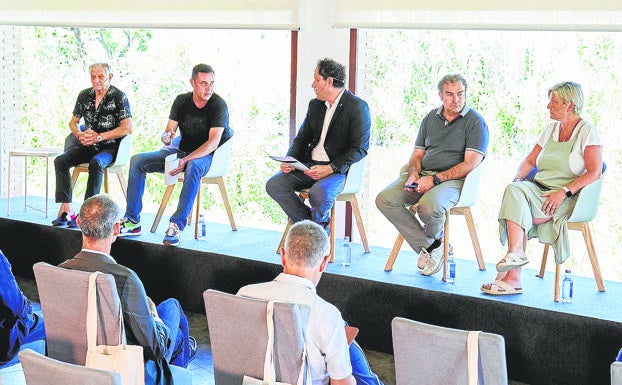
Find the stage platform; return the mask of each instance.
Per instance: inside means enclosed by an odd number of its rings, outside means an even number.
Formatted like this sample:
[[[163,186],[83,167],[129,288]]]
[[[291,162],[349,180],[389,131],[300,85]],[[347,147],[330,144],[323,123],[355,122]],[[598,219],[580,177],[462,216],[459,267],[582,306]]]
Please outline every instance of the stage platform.
[[[566,304],[553,302],[553,274],[549,272],[544,279],[536,278],[534,269],[525,269],[523,275],[524,294],[505,297],[488,296],[480,292],[479,287],[494,276],[494,264],[487,265],[487,271],[479,271],[474,260],[458,259],[456,284],[443,283],[440,273],[431,277],[422,276],[416,266],[416,254],[403,249],[391,273],[383,270],[390,249],[372,246],[372,253],[364,254],[362,245],[353,243],[353,263],[349,268],[330,263],[319,285],[318,294],[338,307],[347,321],[361,330],[357,340],[366,348],[392,354],[390,321],[397,316],[449,327],[497,333],[505,337],[509,379],[530,384],[583,384],[610,385],[609,367],[622,345],[622,282],[605,281],[607,292],[599,293],[592,277],[575,277],[574,303]],[[154,235],[148,231],[154,215],[146,213],[143,219],[143,235],[118,239],[113,246],[112,254],[118,262],[135,270],[144,282],[147,292],[156,302],[172,296],[179,299],[186,310],[203,313],[202,291],[211,288],[233,293],[246,284],[270,280],[281,271],[279,256],[275,251],[281,236],[280,232],[241,227],[234,233],[227,224],[207,223],[207,241],[193,240],[193,227],[183,232],[180,248],[164,247],[161,243],[166,224],[164,219]],[[57,264],[75,255],[82,244],[79,230],[52,227],[50,223],[58,205],[53,205],[48,219],[40,212],[20,208],[23,198],[13,198],[11,215],[7,216],[6,199],[0,200],[0,247],[12,263],[15,275],[32,278],[32,264],[41,261]]]

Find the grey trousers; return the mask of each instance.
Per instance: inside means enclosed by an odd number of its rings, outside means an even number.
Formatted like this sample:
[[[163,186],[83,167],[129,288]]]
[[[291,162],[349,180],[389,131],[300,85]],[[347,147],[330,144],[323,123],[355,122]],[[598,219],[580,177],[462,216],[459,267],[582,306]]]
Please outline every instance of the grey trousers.
[[[407,167],[402,167],[399,178],[390,184],[376,196],[376,206],[389,221],[393,224],[415,252],[419,253],[422,248],[430,246],[436,239],[442,239],[445,220],[445,212],[455,206],[459,198],[464,180],[450,180],[432,188],[423,195],[414,191],[410,192],[404,190],[404,185],[408,177]],[[409,207],[418,203],[417,216],[410,211]],[[422,175],[433,175],[435,172],[422,172]]]

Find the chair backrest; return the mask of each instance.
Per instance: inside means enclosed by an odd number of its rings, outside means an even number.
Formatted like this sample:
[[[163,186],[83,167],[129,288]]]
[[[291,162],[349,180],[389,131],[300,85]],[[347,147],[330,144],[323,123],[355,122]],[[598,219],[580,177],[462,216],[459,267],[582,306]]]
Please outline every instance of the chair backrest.
[[[233,138],[231,138],[215,150],[210,168],[206,176],[206,178],[222,177],[226,175],[229,167],[231,151],[232,141]]]
[[[64,385],[68,384],[75,385],[121,385],[121,379],[120,374],[112,371],[90,368],[60,361],[40,354],[27,348],[19,353],[19,357],[23,370],[26,382],[26,385]]]
[[[576,203],[572,213],[567,222],[587,222],[591,221],[596,217],[598,209],[600,196],[604,177],[604,172],[599,179],[584,187],[579,191]]]
[[[266,307],[268,301],[233,295],[210,289],[203,292],[212,353],[215,381],[215,385],[240,385],[245,374],[257,378],[263,378],[263,371],[267,340]],[[274,307],[275,351],[275,365],[277,381],[295,384],[302,365],[302,354],[304,343],[303,329],[305,314],[298,305],[286,303],[276,303]]]
[[[477,202],[477,198],[480,185],[481,176],[483,167],[483,159],[466,177],[461,191],[459,199],[455,207],[471,207]]]
[[[343,191],[339,194],[354,194],[358,193],[361,189],[363,184],[365,168],[367,157],[365,157],[357,162],[352,164],[349,169],[347,175],[345,185]]]
[[[423,385],[448,383],[455,384],[467,384],[467,339],[468,331],[448,328],[427,324],[403,318],[397,317],[392,320],[392,333],[396,378],[396,385]],[[487,385],[508,384],[506,363],[504,338],[500,335],[488,333],[479,333],[479,383]]]
[[[38,262],[33,267],[36,282],[43,313],[47,342],[48,356],[62,361],[79,365],[85,365],[87,347],[86,332],[87,297],[90,272],[66,269],[43,262]],[[120,302],[113,276],[109,274],[100,274],[96,279],[98,302],[98,344],[117,345],[119,340],[119,310]]]
[[[622,362],[618,361],[614,361],[611,365],[610,367],[611,379],[611,385],[622,385]]]
[[[118,167],[122,167],[129,163],[131,154],[131,135],[127,135],[121,139],[117,153],[115,161],[108,166],[112,167],[114,166]]]

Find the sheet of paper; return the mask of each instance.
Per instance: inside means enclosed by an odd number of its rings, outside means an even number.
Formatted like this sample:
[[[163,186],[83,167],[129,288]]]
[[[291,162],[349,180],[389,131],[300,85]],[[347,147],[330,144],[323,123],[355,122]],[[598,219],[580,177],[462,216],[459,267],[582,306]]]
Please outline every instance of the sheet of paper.
[[[302,171],[309,170],[309,168],[305,165],[296,159],[290,156],[270,156],[270,158],[276,161],[289,164],[290,165],[297,169]]]
[[[178,179],[178,175],[170,176],[169,172],[179,166],[179,160],[176,154],[169,154],[165,159],[165,168],[164,173],[165,185],[172,185],[176,183]]]

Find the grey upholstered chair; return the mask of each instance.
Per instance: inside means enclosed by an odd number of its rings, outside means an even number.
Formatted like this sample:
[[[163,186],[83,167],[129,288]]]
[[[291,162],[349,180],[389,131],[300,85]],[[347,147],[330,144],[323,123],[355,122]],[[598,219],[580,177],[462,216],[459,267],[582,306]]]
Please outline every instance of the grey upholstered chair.
[[[467,339],[468,331],[437,326],[423,323],[403,318],[397,317],[392,320],[392,332],[396,377],[396,385],[463,384],[467,384]],[[500,335],[481,332],[479,336],[479,384],[492,385],[508,385],[507,375],[504,338]]]
[[[238,385],[242,383],[243,376],[247,375],[257,378],[263,378],[263,371],[267,340],[266,307],[267,301],[233,295],[210,289],[203,292],[211,345],[216,385]],[[297,305],[285,303],[276,303],[274,307],[275,349],[275,365],[277,381],[295,384],[302,366],[302,353],[304,345],[303,328],[308,318],[308,309]]]
[[[21,363],[26,381],[26,385],[64,385],[68,384],[75,385],[121,385],[121,379],[119,374],[111,371],[89,368],[83,366],[66,363],[40,354],[30,349],[27,349],[19,352],[19,359]]]
[[[87,348],[86,329],[87,295],[90,272],[66,269],[43,262],[38,262],[33,267],[36,282],[43,312],[48,348],[48,356],[64,362],[80,365],[85,365]],[[109,274],[101,274],[96,278],[98,301],[98,344],[114,345],[118,344],[119,328],[118,314],[119,304],[119,298],[113,276]],[[189,370],[177,366],[169,365],[176,384],[192,384],[192,376]]]
[[[611,364],[610,368],[611,376],[611,385],[622,385],[622,362],[616,361],[615,361]]]

